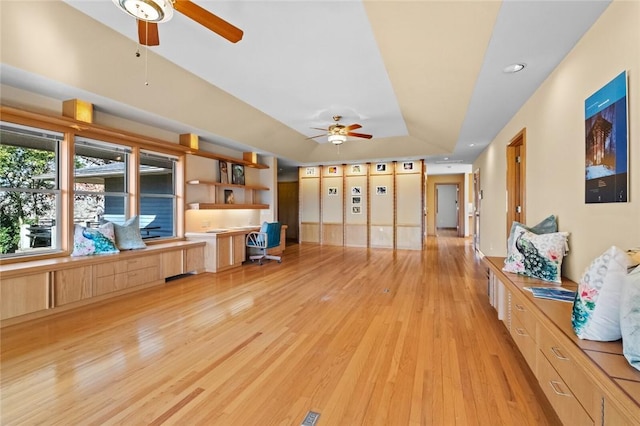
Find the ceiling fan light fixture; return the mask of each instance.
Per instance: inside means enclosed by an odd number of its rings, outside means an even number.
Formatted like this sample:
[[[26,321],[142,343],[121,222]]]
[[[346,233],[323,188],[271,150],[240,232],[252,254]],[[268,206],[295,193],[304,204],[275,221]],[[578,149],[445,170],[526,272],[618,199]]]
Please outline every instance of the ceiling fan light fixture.
[[[345,135],[337,134],[331,134],[329,135],[328,136],[328,141],[335,145],[340,145],[345,142],[347,138]]]
[[[140,20],[152,22],[165,22],[171,19],[173,15],[173,7],[170,0],[112,0],[115,5],[124,12]]]

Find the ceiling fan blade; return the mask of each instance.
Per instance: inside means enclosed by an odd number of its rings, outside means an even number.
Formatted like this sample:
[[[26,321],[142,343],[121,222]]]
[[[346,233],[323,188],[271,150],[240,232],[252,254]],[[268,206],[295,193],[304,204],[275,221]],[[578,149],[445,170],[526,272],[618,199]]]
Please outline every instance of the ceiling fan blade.
[[[368,134],[357,133],[353,132],[349,132],[348,131],[347,136],[351,136],[356,137],[370,139],[372,138],[372,135]]]
[[[348,132],[352,130],[358,129],[362,127],[360,124],[355,124],[355,123],[351,125],[345,127],[345,130]]]
[[[176,0],[173,5],[175,10],[176,10],[233,43],[235,43],[241,40],[243,36],[243,31],[194,3],[188,0]]]
[[[328,131],[327,130],[326,128],[310,127],[312,129],[324,131]]]
[[[139,42],[141,45],[152,46],[159,46],[159,35],[158,30],[157,23],[140,20],[137,20]]]
[[[319,137],[325,137],[327,136],[326,133],[324,133],[322,134],[306,138],[305,139],[305,140],[318,138]]]

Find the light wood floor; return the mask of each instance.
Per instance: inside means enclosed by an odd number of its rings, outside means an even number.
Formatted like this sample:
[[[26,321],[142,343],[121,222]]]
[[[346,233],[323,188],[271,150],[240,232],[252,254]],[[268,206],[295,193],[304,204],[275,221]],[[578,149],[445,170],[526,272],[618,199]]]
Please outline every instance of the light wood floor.
[[[308,245],[287,247],[282,264],[246,265],[232,272],[199,275],[169,282],[166,286],[98,306],[2,330],[1,424],[6,425],[58,424],[63,425],[117,424],[242,425],[299,425],[309,409],[320,413],[318,425],[530,425],[558,424],[523,360],[487,302],[486,271],[474,256],[469,240],[450,237],[432,237],[425,252],[376,250]]]

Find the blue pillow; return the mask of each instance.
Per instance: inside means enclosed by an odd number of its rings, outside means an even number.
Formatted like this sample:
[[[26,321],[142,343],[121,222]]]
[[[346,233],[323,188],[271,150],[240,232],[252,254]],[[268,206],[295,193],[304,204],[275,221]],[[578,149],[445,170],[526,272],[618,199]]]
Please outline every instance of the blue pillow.
[[[519,226],[530,232],[540,235],[541,234],[554,233],[558,231],[557,221],[555,215],[550,215],[539,223],[531,227],[528,227],[525,225],[516,221],[513,221],[507,243],[507,250],[509,251],[513,247],[514,241],[515,229]]]
[[[139,216],[134,216],[121,225],[113,223],[115,234],[115,240],[117,247],[121,250],[128,250],[145,248],[146,246],[141,236],[139,224]]]

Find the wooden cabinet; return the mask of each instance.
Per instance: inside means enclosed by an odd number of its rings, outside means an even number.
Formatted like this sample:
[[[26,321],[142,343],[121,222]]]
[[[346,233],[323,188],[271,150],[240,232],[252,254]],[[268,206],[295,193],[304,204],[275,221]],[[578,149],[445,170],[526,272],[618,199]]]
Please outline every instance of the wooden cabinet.
[[[185,250],[185,265],[184,272],[194,272],[198,273],[204,270],[204,246],[189,248]]]
[[[0,283],[0,319],[5,319],[47,309],[49,306],[49,272],[42,272],[40,273],[23,275],[23,276],[7,278],[3,277]]]
[[[246,245],[245,241],[246,237],[244,234],[233,236],[233,240],[232,244],[233,248],[233,254],[232,265],[239,265],[243,263],[246,259]]]
[[[228,235],[217,235],[217,245],[216,270],[219,271],[227,269],[232,265],[233,259],[232,255],[233,251],[233,245],[232,247],[233,240],[232,236]]]
[[[579,401],[568,386],[546,358],[543,356],[538,358],[538,380],[543,391],[549,401],[558,415],[563,424],[579,426],[584,425],[594,425],[594,422],[581,405]]]
[[[587,377],[583,369],[578,365],[569,352],[564,344],[557,339],[545,328],[541,326],[539,348],[541,353],[552,366],[573,394],[578,400],[591,418],[595,418],[601,402],[600,394],[595,386]]]
[[[160,279],[161,255],[156,254],[100,264],[94,266],[94,273],[96,277],[94,289],[95,295],[100,295],[128,288],[142,285],[156,281]]]
[[[184,255],[182,251],[173,251],[173,252],[162,253],[162,268],[163,272],[162,276],[165,278],[176,276],[184,273],[185,271],[183,267]]]
[[[93,256],[55,258],[36,261],[29,261],[0,265],[0,311],[1,327],[11,325],[91,303],[138,289],[164,283],[164,278],[188,272],[202,272],[204,268],[204,242],[175,241],[170,243],[150,245],[142,250],[123,251],[117,254]]]
[[[597,342],[577,339],[571,325],[571,304],[536,298],[524,287],[547,286],[551,284],[532,279],[502,272],[503,258],[485,258],[489,268],[488,292],[490,301],[509,330],[512,338],[539,382],[540,387],[563,423],[567,425],[640,425],[640,373],[628,365],[623,355],[621,342]],[[563,287],[575,290],[578,285],[568,280],[563,280]]]
[[[56,271],[53,272],[53,306],[59,306],[89,298],[93,296],[92,281],[92,267],[89,266],[75,268]]]
[[[245,241],[247,233],[260,228],[256,227],[254,228],[215,233],[187,233],[186,236],[189,241],[202,241],[206,243],[204,250],[203,261],[203,267],[208,272],[220,272],[232,268],[241,266],[246,259],[246,250]],[[196,258],[201,258],[201,255],[197,255]]]

